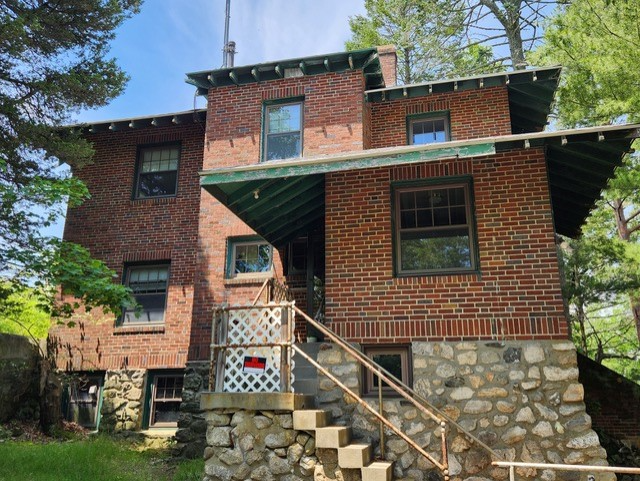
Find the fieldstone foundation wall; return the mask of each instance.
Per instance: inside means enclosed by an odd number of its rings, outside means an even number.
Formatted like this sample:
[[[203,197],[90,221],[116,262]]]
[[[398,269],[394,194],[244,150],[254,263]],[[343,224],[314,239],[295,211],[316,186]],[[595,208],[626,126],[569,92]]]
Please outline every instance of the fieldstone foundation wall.
[[[206,413],[207,430],[206,437],[208,445],[205,449],[205,481],[255,480],[264,481],[295,481],[313,478],[318,461],[315,450],[315,439],[308,434],[293,429],[292,412],[264,411],[253,411],[234,409],[218,409]]]
[[[579,383],[575,348],[571,342],[549,341],[497,343],[480,341],[455,343],[412,343],[413,383],[416,391],[467,431],[480,439],[506,460],[529,462],[606,465],[606,454],[591,426],[591,420],[585,411],[583,386]],[[453,481],[483,481],[508,479],[508,469],[492,468],[490,455],[483,449],[475,446],[453,426],[449,425],[447,432],[449,470]],[[368,412],[338,389],[325,377],[319,383],[319,407],[331,410],[338,423],[353,426],[354,438],[373,443],[379,455],[379,425]],[[386,398],[384,408],[388,418],[437,459],[441,459],[440,428],[431,420],[426,418],[408,402]],[[395,479],[431,480],[442,479],[439,470],[409,447],[406,442],[389,432],[385,438],[386,458],[395,461]],[[361,379],[359,367],[334,346],[327,344],[318,354],[318,361],[348,386],[357,390]],[[519,479],[565,480],[570,481],[586,480],[589,474],[548,470],[516,469]],[[615,481],[615,474],[593,474],[598,481]],[[371,405],[378,406],[376,397],[370,400]]]
[[[202,458],[206,445],[206,437],[207,425],[204,412],[200,407],[200,397],[202,392],[208,389],[208,381],[210,366],[209,361],[200,361],[198,362],[189,362],[186,367],[178,427],[175,437],[177,441],[174,452],[178,456],[193,459]]]
[[[112,370],[106,372],[103,390],[103,400],[102,404],[100,429],[109,432],[132,431],[140,429],[142,422],[144,391],[145,370]]]

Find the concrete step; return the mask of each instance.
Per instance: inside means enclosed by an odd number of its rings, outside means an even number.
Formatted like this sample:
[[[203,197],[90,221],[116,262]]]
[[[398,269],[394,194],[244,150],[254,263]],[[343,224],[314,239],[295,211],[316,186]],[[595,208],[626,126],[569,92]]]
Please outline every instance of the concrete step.
[[[295,393],[314,396],[318,394],[318,382],[317,378],[311,379],[300,379],[296,377],[296,378],[293,384],[293,388]]]
[[[293,427],[295,430],[310,431],[325,427],[329,424],[331,417],[330,412],[322,410],[297,410],[293,412]]]
[[[393,464],[389,462],[376,461],[366,466],[361,469],[362,479],[368,481],[391,481],[392,477],[392,469]]]
[[[351,444],[338,448],[338,464],[341,468],[358,469],[362,468],[370,464],[371,460],[372,450],[370,444]]]
[[[316,448],[328,448],[337,449],[350,443],[351,439],[351,427],[337,426],[330,426],[326,427],[321,427],[316,429]]]

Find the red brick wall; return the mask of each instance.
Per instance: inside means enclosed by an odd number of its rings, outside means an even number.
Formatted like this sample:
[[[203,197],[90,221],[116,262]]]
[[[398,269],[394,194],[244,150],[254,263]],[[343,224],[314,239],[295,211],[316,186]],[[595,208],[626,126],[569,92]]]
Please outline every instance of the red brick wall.
[[[86,183],[92,197],[81,206],[67,211],[64,239],[82,244],[117,273],[117,280],[122,279],[125,263],[144,261],[171,261],[165,325],[153,328],[115,327],[114,316],[103,316],[97,312],[76,315],[78,325],[73,328],[57,328],[52,331],[64,348],[60,352],[60,367],[80,369],[103,369],[128,367],[165,368],[184,367],[187,357],[197,255],[197,228],[200,193],[198,174],[202,164],[203,140],[203,125],[193,124],[161,128],[153,128],[101,133],[90,136],[96,148],[94,162],[80,169],[75,169],[74,174]],[[181,144],[177,196],[173,198],[132,200],[138,145],[177,142]]]
[[[363,130],[362,121],[364,79],[361,71],[355,70],[341,73],[331,73],[306,77],[291,78],[252,84],[211,89],[208,98],[207,133],[204,168],[211,168],[254,164],[260,161],[262,111],[264,100],[270,100],[304,96],[304,116],[303,155],[307,157],[316,155],[361,150]]]
[[[451,140],[461,140],[511,134],[511,129],[507,90],[503,86],[490,88],[430,95],[425,97],[370,103],[371,117],[371,148],[375,148],[407,145],[406,116],[443,111],[449,112]]]
[[[420,165],[326,174],[326,266],[327,318],[335,331],[353,341],[370,343],[421,340],[487,339],[492,337],[492,327],[508,339],[543,338],[566,338],[567,332],[561,294],[544,155],[538,148],[471,160],[445,161]],[[479,273],[432,276],[394,278],[392,271],[391,182],[401,180],[439,178],[459,175],[472,176],[479,255]]]
[[[363,132],[362,117],[364,81],[361,70],[342,73],[331,73],[307,77],[293,78],[246,85],[211,89],[208,100],[207,133],[204,156],[204,169],[255,164],[260,161],[263,106],[265,100],[304,96],[304,118],[303,151],[304,157],[363,149]],[[208,193],[204,193],[200,202],[198,264],[195,302],[191,335],[190,359],[205,359],[209,357],[210,329],[212,315],[216,305],[221,303],[242,304],[252,301],[262,284],[262,280],[252,281],[224,280],[226,238],[230,236],[246,235],[254,233]],[[291,287],[302,289],[295,292],[299,306],[304,310],[306,293],[298,278],[294,279]],[[283,280],[280,256],[276,255],[276,273]],[[296,333],[302,336],[305,330],[299,325]]]

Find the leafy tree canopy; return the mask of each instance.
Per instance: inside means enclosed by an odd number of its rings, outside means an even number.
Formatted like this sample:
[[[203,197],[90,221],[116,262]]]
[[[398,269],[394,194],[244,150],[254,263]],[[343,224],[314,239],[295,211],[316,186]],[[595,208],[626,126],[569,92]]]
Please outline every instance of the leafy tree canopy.
[[[78,135],[60,127],[69,121],[69,114],[78,110],[101,106],[122,92],[127,77],[106,54],[116,28],[139,8],[140,0],[0,0],[0,139],[0,276],[11,281],[10,285],[20,292],[24,285],[36,283],[48,289],[60,284],[88,306],[105,305],[115,311],[128,296],[126,289],[112,285],[113,272],[100,263],[91,259],[86,249],[43,236],[42,230],[51,225],[60,214],[65,202],[74,207],[88,197],[88,191],[82,183],[59,168],[60,163],[78,166],[91,160],[92,147]],[[68,303],[61,306],[63,312],[69,312],[74,306]],[[53,307],[51,294],[48,304]],[[9,292],[4,288],[5,299]]]
[[[532,62],[542,64],[559,64],[564,66],[563,74],[557,101],[559,123],[564,126],[578,126],[597,125],[622,121],[640,122],[640,36],[638,32],[638,19],[640,15],[640,3],[635,0],[575,0],[560,7],[550,19],[544,37],[544,44],[531,55]]]

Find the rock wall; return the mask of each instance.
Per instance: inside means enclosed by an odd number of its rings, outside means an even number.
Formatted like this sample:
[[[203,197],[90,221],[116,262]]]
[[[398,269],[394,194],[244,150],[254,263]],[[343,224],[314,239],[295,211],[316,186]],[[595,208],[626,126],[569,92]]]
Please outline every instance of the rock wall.
[[[0,422],[4,422],[14,418],[29,419],[37,419],[39,410],[39,352],[37,347],[26,337],[10,334],[0,333]]]
[[[193,459],[202,458],[206,445],[206,436],[207,424],[204,413],[200,407],[200,396],[202,392],[208,389],[209,361],[187,362],[182,395],[182,402],[180,408],[180,416],[178,422],[178,429],[175,436],[177,443],[173,452],[178,456]]]
[[[583,386],[579,383],[575,348],[571,342],[538,341],[534,342],[505,342],[413,343],[413,384],[416,391],[463,428],[491,447],[503,459],[530,462],[606,465],[606,454],[591,426],[591,420],[585,411]],[[492,468],[490,455],[483,449],[473,445],[455,426],[449,425],[447,431],[449,469],[452,481],[508,480],[508,469]],[[319,401],[322,408],[330,409],[338,423],[353,426],[354,438],[374,443],[380,453],[378,424],[369,413],[324,378],[319,381]],[[409,403],[398,399],[385,398],[384,411],[393,423],[421,445],[436,459],[441,459],[440,429],[435,422],[425,417]],[[385,437],[386,458],[394,461],[394,477],[429,481],[442,478],[433,465],[409,447],[406,442],[389,432]],[[348,386],[357,390],[361,379],[359,367],[334,346],[327,345],[318,354],[318,361]],[[562,480],[573,481],[586,480],[589,473],[582,473],[528,469],[517,469],[517,477],[549,481]],[[596,480],[615,480],[614,474],[594,474]],[[369,403],[377,408],[377,397],[370,399]]]
[[[101,414],[100,430],[108,432],[134,431],[141,428],[143,408],[144,392],[145,370],[111,370],[106,372],[103,390],[103,398]]]
[[[206,437],[208,445],[205,449],[205,481],[224,481],[249,479],[264,481],[272,481],[276,480],[297,481],[303,479],[312,479],[318,462],[315,452],[315,440],[309,434],[293,430],[292,413],[275,411],[251,411],[236,409],[218,409],[206,413],[207,430]]]

